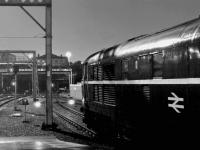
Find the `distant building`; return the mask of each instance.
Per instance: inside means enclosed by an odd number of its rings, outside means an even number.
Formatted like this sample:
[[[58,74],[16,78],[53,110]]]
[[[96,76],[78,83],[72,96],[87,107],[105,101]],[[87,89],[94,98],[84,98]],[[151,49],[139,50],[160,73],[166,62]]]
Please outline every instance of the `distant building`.
[[[59,89],[65,89],[65,91],[70,88],[69,87],[69,76],[70,76],[69,72],[64,71],[69,68],[69,63],[67,57],[59,56],[52,54],[52,91],[55,92],[59,91]],[[0,70],[5,70],[6,71],[2,72],[0,71],[0,92],[4,91],[4,92],[8,93],[14,91],[14,88],[11,83],[14,79],[14,77],[12,73],[3,75],[4,72],[8,72],[9,73],[6,69],[13,68],[13,64],[8,65],[3,63],[13,63],[19,61],[25,60],[18,56],[8,53],[0,53],[0,63]],[[32,65],[28,64],[19,64],[19,72],[17,75],[17,80],[18,84],[17,93],[23,93],[28,90],[31,94],[32,90],[32,72],[31,74]],[[46,76],[45,72],[46,66],[46,55],[44,55],[36,57],[37,63],[37,70],[42,69],[37,72],[37,81],[40,93],[44,93],[46,90]]]
[[[8,63],[16,62],[16,56],[14,54],[6,53],[0,53],[0,63],[7,63],[10,62]]]
[[[52,67],[55,68],[67,68],[69,65],[68,58],[66,57],[61,56],[63,55],[59,56],[58,56],[54,54],[52,54]],[[46,55],[41,55],[43,56],[39,56],[38,55],[37,60],[38,67],[45,66],[46,64]]]
[[[68,78],[69,80],[69,74],[66,75],[66,73],[60,73],[56,74],[56,72],[52,73],[52,83],[53,89],[52,87],[53,92],[55,92],[59,90],[60,88],[64,88],[65,89],[69,88],[69,83]],[[68,59],[67,57],[59,56],[52,54],[52,69],[67,69],[69,68],[69,64]],[[44,92],[46,89],[46,75],[44,74],[38,74],[39,87],[40,91],[40,92]],[[37,67],[38,69],[43,68],[45,68],[46,64],[46,55],[42,55],[37,57]]]

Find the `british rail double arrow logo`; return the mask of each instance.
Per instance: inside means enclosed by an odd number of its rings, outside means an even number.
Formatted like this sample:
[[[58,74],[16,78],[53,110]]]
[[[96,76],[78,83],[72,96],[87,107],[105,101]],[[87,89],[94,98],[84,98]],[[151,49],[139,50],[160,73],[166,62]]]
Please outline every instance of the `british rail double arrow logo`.
[[[177,103],[182,102],[185,100],[183,98],[179,98],[175,93],[171,92],[171,94],[174,96],[172,97],[168,97],[169,102],[170,101],[175,101],[171,104],[168,104],[168,107],[172,107],[177,113],[182,113],[178,110],[180,109],[184,109],[184,105],[182,103],[182,105]]]

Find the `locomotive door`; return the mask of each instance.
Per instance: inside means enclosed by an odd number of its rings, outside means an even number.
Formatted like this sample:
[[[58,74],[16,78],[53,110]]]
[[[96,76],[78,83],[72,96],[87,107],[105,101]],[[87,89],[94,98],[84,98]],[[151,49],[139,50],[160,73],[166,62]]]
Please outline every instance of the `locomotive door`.
[[[161,52],[153,54],[152,55],[152,74],[153,78],[163,78],[163,67],[164,59],[164,55],[163,53],[165,52]]]
[[[161,120],[164,116],[163,116],[166,109],[166,104],[165,100],[163,96],[164,94],[162,82],[163,80],[163,69],[164,57],[164,52],[162,51],[158,51],[151,54],[152,75],[152,84],[150,85],[151,93],[151,101],[149,107],[150,105],[150,111],[149,109],[151,116],[149,117],[153,120],[151,125],[154,126],[156,127],[154,128],[158,128],[162,127]],[[159,117],[162,116],[161,118]]]

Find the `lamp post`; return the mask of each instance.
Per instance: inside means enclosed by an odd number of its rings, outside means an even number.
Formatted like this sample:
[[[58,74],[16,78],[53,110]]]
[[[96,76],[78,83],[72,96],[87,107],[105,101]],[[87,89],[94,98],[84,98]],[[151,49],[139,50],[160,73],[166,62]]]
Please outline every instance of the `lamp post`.
[[[69,66],[70,64],[70,58],[72,55],[70,51],[67,51],[66,53],[66,57],[68,58]]]
[[[17,97],[17,77],[15,73],[15,78],[14,79],[11,83],[14,88],[14,99],[15,97],[14,104],[14,109],[16,112],[17,108],[17,101],[16,103]]]
[[[72,55],[70,51],[68,51],[66,52],[66,56],[68,58],[69,67],[70,67],[70,58]],[[72,68],[70,72],[69,85],[70,85],[70,83],[72,84]],[[71,87],[69,86],[69,87]]]
[[[19,70],[19,66],[15,65],[13,67],[14,78],[15,76],[14,82],[15,80],[15,86],[14,84],[15,88],[15,95],[14,98],[15,96],[14,105],[14,110],[17,111],[18,110],[17,107],[17,74]]]
[[[28,60],[32,62],[32,93],[33,101],[36,101],[36,94],[37,96],[36,91],[36,85],[37,87],[36,82],[37,70],[36,65],[37,67],[36,60],[36,53],[34,52],[30,53],[28,53],[27,56]]]

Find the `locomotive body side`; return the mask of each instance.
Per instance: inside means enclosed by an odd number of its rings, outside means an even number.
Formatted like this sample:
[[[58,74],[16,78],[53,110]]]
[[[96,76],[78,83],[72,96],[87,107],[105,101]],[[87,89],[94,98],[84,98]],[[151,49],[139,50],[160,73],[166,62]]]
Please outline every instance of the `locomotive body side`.
[[[164,135],[176,133],[179,137],[186,138],[186,134],[200,133],[198,117],[200,113],[200,91],[199,93],[200,84],[200,20],[196,19],[166,30],[161,31],[151,35],[125,42],[121,44],[99,52],[93,55],[86,60],[84,69],[85,71],[83,84],[84,88],[85,109],[84,107],[85,117],[84,121],[87,125],[99,133],[106,133],[113,136],[120,136],[129,139],[143,139],[150,140],[152,135],[155,134],[159,137]]]

